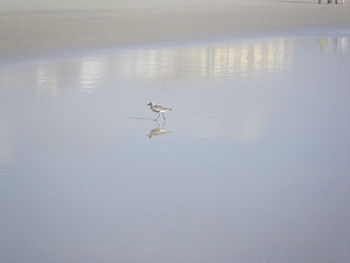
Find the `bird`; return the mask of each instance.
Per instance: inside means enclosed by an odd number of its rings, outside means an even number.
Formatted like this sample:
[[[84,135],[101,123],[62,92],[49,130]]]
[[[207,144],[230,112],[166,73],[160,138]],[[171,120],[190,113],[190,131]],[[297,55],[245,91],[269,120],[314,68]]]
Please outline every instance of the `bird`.
[[[150,109],[154,112],[158,113],[158,115],[156,119],[154,120],[158,120],[158,119],[160,115],[161,112],[164,120],[166,119],[164,115],[164,113],[169,111],[173,109],[165,107],[158,105],[157,105],[152,102],[150,102],[146,105],[150,106]]]

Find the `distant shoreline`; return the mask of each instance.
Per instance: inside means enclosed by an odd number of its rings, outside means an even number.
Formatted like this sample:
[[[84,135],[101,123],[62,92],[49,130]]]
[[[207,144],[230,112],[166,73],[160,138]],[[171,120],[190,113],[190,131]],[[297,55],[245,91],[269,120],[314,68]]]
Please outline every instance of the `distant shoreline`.
[[[18,7],[6,0],[0,6],[0,60],[18,59],[30,57],[44,57],[52,52],[63,51],[74,51],[104,48],[159,44],[170,44],[206,41],[214,39],[238,39],[244,37],[255,36],[259,37],[324,32],[329,32],[341,30],[350,31],[350,3],[342,5],[320,5],[313,1],[272,1],[266,0],[208,1],[180,0],[176,1],[164,0],[145,1],[133,0],[126,5],[123,1],[93,0],[87,0],[86,5],[77,1],[76,6],[51,6],[40,0],[35,0],[30,7]]]

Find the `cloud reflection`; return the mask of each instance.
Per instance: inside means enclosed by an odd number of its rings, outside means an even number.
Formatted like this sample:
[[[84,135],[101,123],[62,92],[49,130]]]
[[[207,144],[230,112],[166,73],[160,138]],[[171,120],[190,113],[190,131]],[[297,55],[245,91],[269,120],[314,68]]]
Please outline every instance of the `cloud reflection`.
[[[87,93],[92,93],[94,89],[96,89],[99,80],[101,80],[104,76],[106,69],[106,64],[105,60],[101,59],[95,59],[91,58],[93,59],[88,59],[81,62],[80,71],[80,83],[82,92]]]
[[[206,47],[186,47],[176,48],[148,49],[128,50],[115,54],[115,60],[119,61],[120,66],[116,68],[117,74],[133,78],[160,79],[173,79],[193,77],[227,77],[231,76],[244,77],[255,77],[260,78],[262,74],[279,72],[286,69],[291,66],[291,50],[286,50],[286,39],[272,39],[270,40],[263,40],[244,43],[225,44]]]
[[[292,39],[284,38],[273,38],[269,39],[255,40],[242,42],[202,46],[187,46],[167,48],[141,49],[140,48],[119,50],[106,56],[93,56],[69,59],[63,61],[51,60],[37,62],[37,80],[39,97],[57,96],[65,86],[80,87],[82,93],[92,93],[104,81],[118,78],[159,80],[170,80],[194,78],[229,78],[242,79],[251,78],[258,79],[274,77],[279,73],[289,70],[292,66],[295,46]],[[347,52],[350,47],[350,37],[324,37],[319,39],[319,43],[321,50],[331,49],[340,52]]]
[[[336,50],[337,52],[346,53],[350,48],[350,38],[348,37],[321,37],[323,38],[319,38],[319,43],[321,51],[324,51],[328,49]]]
[[[63,89],[72,88],[72,89],[79,88],[82,93],[91,93],[96,89],[100,82],[105,76],[107,65],[105,59],[100,57],[94,58],[77,58],[62,60],[47,60],[38,62],[37,65],[36,78],[38,90],[38,96],[43,99],[54,96],[58,96]]]
[[[130,78],[155,80],[160,79],[167,79],[172,80],[190,78],[258,78],[267,78],[268,74],[284,71],[291,67],[293,47],[288,39],[267,39],[242,42],[204,46],[191,46],[167,48],[145,49],[125,49],[116,51],[108,56],[95,56],[58,60],[38,61],[37,66],[37,77],[38,95],[43,98],[59,95],[61,89],[69,87],[73,88],[80,87],[82,93],[92,93],[104,80],[118,78]],[[345,47],[348,43],[339,42],[340,46]]]
[[[37,75],[38,96],[42,98],[46,98],[50,96],[57,96],[59,92],[59,86],[58,88],[59,82],[59,73],[57,69],[56,63],[48,62],[40,62],[38,63],[37,74]]]

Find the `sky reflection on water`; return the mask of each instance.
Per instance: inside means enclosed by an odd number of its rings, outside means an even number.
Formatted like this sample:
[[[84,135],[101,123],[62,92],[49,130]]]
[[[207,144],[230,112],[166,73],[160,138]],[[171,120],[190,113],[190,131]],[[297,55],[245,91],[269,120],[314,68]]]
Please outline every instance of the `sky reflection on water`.
[[[350,37],[345,37],[256,39],[230,43],[172,47],[123,49],[73,57],[45,59],[2,64],[0,71],[0,262],[107,262],[326,262],[348,263],[350,259],[349,163],[350,151],[350,88]],[[152,121],[157,116],[145,105],[151,100],[172,108],[166,120]]]

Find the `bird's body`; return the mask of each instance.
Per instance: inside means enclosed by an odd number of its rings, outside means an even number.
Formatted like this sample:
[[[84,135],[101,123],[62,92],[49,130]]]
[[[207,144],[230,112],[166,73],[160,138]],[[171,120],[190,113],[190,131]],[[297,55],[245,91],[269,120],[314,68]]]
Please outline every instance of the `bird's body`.
[[[157,105],[152,102],[150,102],[146,105],[150,106],[150,109],[154,112],[158,113],[158,115],[157,119],[158,119],[160,114],[161,112],[164,120],[165,118],[164,113],[169,111],[173,109],[165,107],[158,105]]]

